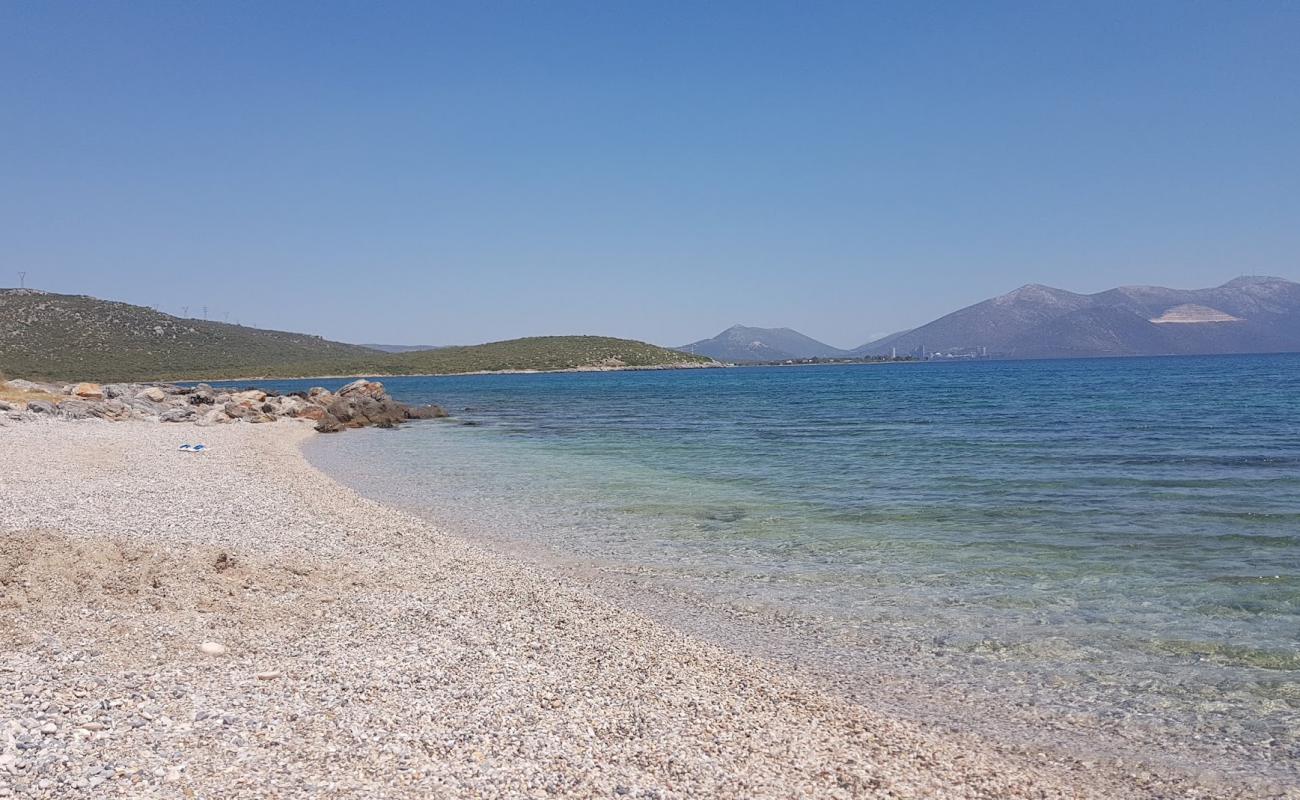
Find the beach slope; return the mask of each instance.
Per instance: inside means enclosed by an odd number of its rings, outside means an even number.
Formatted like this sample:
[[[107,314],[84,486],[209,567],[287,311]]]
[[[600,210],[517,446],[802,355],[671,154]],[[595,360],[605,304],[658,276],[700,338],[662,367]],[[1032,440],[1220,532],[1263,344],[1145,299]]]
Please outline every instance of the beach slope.
[[[428,523],[361,498],[313,469],[297,450],[310,427],[287,420],[265,425],[232,425],[200,430],[187,425],[52,421],[0,427],[0,795],[44,797],[757,797],[1062,798],[1128,795],[1113,784],[1094,794],[1099,778],[1058,764],[1035,769],[829,696],[772,666],[709,646],[524,565],[429,529]],[[198,434],[210,449],[202,454],[176,451]]]

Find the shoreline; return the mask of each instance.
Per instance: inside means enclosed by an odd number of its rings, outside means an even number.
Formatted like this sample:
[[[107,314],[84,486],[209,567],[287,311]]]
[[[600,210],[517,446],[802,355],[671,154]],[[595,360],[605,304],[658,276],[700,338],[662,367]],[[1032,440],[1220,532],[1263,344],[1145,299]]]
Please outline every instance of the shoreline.
[[[431,526],[429,522],[366,499],[314,468],[300,450],[311,429],[299,421],[215,427],[53,420],[4,428],[0,439],[0,469],[7,491],[0,500],[0,624],[3,715],[15,721],[0,733],[0,787],[36,796],[138,796],[147,788],[222,796],[407,796],[856,797],[1247,797],[1165,784],[1048,759],[1034,765],[834,697],[777,665],[717,647],[600,598],[584,587]],[[174,443],[198,435],[210,442],[206,454],[176,453]],[[227,648],[221,656],[204,655],[198,645],[212,639]],[[44,774],[40,769],[65,761],[73,767]]]
[[[249,376],[225,378],[205,377],[180,377],[143,381],[139,382],[156,384],[227,383],[243,381],[274,381],[405,378],[435,378],[492,375],[545,374],[596,373],[605,372],[668,371],[729,368],[736,366],[719,362],[711,363],[687,363],[639,366],[591,366],[549,370],[520,369],[498,370],[488,370],[448,373],[365,373],[343,374],[318,374],[288,377],[271,375]]]
[[[1115,768],[1176,781],[1188,778],[1228,796],[1252,786],[1258,797],[1279,795],[1257,787],[1300,785],[1283,743],[1253,748],[1247,737],[1215,736],[1214,716],[1167,715],[1136,681],[1151,674],[1149,665],[1132,662],[1114,667],[1061,657],[1060,672],[1032,659],[1004,658],[975,642],[973,647],[951,646],[946,637],[952,629],[900,626],[882,618],[866,620],[803,594],[769,588],[785,581],[740,553],[733,559],[703,549],[685,533],[688,558],[675,565],[637,543],[660,540],[631,513],[624,523],[638,534],[618,530],[622,511],[610,517],[600,512],[606,502],[635,508],[642,495],[607,495],[603,488],[557,502],[525,485],[539,466],[517,451],[530,465],[515,473],[507,461],[509,447],[483,441],[480,434],[453,428],[423,428],[395,437],[376,432],[303,443],[308,460],[340,483],[375,501],[407,510],[442,530],[539,567],[629,609],[732,652],[772,662],[833,695],[933,730],[946,731],[1013,756],[1077,761],[1091,769]],[[434,456],[445,476],[434,479],[411,456],[424,451]],[[870,607],[900,613],[886,597],[876,597]],[[683,498],[691,519],[701,519],[699,501]],[[1080,681],[1066,671],[1077,666],[1098,676]],[[583,471],[582,486],[604,486]],[[728,508],[725,499],[714,498],[711,507]],[[1245,701],[1224,691],[1224,703]],[[488,472],[510,476],[497,485]],[[1273,671],[1259,676],[1261,682],[1281,675]],[[551,462],[562,471],[570,462],[566,459]]]

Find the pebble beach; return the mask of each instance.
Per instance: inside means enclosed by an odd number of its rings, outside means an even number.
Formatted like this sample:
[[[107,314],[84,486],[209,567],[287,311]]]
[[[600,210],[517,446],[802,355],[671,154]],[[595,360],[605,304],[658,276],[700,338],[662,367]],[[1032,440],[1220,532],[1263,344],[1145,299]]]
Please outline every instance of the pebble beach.
[[[441,532],[425,521],[363,498],[311,467],[298,452],[313,426],[302,420],[216,426],[50,419],[0,426],[0,797],[237,797],[1030,798],[1245,797],[1173,779],[1091,767],[1046,753],[1032,758],[1000,751],[997,744],[943,734],[856,705],[776,665],[694,639],[533,566]],[[176,450],[194,440],[209,446],[202,454]]]

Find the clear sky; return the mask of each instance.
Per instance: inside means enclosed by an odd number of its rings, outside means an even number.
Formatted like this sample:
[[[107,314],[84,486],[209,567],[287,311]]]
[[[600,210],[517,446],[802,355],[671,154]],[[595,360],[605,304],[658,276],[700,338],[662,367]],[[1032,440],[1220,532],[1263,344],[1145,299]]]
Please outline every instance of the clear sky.
[[[732,323],[792,327],[840,346],[853,346],[1032,281],[1088,292],[1121,284],[1216,285],[1245,272],[1300,278],[1300,2],[685,2],[77,2],[0,2],[0,285],[15,285],[20,268],[36,288],[93,295],[221,318],[357,341],[460,343],[536,334],[601,333],[676,345],[715,334]]]

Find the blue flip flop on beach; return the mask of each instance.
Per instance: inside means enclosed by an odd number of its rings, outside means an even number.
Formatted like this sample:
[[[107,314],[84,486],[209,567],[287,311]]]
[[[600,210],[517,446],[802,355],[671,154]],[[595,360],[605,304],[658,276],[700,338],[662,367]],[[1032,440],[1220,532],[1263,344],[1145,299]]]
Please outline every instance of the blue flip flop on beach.
[[[201,452],[207,449],[206,445],[202,444],[183,444],[179,446],[178,450],[188,452]]]

